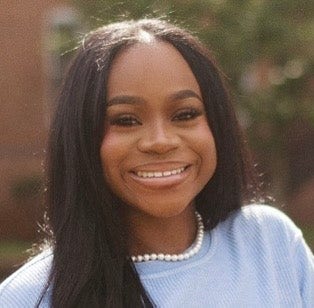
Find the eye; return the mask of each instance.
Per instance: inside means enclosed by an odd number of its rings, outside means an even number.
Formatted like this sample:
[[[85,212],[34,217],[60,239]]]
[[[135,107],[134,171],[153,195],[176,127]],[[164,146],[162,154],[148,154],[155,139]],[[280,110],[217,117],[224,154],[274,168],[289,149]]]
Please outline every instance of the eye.
[[[181,110],[174,115],[173,120],[178,121],[186,121],[194,119],[203,114],[204,113],[200,110],[193,108],[189,108],[187,109]]]
[[[128,126],[141,125],[141,124],[134,116],[130,115],[123,115],[119,116],[115,117],[117,118],[110,119],[110,123],[111,125],[124,126]]]

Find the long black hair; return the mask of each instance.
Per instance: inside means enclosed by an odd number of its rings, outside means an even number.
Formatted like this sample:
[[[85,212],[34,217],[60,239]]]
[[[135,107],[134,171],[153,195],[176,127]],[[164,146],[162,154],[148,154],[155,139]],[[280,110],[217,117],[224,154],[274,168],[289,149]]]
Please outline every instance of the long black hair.
[[[141,282],[132,262],[128,257],[124,233],[124,227],[118,214],[117,205],[121,202],[118,197],[113,195],[104,180],[100,156],[100,148],[104,132],[104,118],[106,111],[106,86],[111,65],[117,54],[142,40],[143,30],[156,39],[170,43],[178,50],[187,62],[195,76],[200,87],[209,123],[216,143],[218,162],[214,176],[196,198],[196,207],[203,217],[207,230],[211,229],[226,218],[230,212],[241,207],[252,187],[252,170],[232,104],[222,76],[209,51],[190,33],[164,21],[156,19],[143,19],[138,21],[129,21],[111,24],[100,28],[88,34],[83,41],[65,78],[51,130],[48,149],[47,178],[48,191],[47,196],[49,224],[52,234],[53,263],[49,282],[52,288],[52,307],[149,307],[153,305]]]

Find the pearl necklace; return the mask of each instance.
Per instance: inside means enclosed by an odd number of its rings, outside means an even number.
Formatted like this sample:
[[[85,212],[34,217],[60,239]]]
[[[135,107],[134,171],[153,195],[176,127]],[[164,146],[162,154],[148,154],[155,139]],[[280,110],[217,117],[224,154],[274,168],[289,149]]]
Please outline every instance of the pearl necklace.
[[[203,224],[201,215],[196,211],[195,210],[195,214],[197,221],[197,234],[194,242],[191,246],[186,252],[179,254],[165,254],[161,253],[157,254],[156,253],[133,256],[131,256],[132,261],[135,262],[141,262],[158,260],[163,261],[179,261],[186,260],[190,258],[199,252],[200,249],[203,241],[204,233],[204,226]]]

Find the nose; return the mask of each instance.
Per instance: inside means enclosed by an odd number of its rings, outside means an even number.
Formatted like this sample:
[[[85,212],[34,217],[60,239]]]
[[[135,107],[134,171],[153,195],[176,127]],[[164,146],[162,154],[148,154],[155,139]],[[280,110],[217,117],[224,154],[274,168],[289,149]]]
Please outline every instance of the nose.
[[[138,142],[138,148],[141,152],[157,154],[164,154],[169,152],[179,147],[180,142],[180,138],[175,129],[164,123],[160,122],[152,124],[148,127],[144,128],[143,133],[141,137]]]

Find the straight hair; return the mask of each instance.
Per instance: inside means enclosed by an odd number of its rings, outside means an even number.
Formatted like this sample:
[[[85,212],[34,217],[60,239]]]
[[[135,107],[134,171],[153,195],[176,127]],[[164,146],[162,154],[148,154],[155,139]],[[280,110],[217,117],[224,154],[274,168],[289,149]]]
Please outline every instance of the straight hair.
[[[206,112],[208,122],[214,137],[217,150],[217,167],[214,175],[195,199],[196,208],[202,216],[207,230],[211,230],[220,222],[226,219],[231,212],[239,208],[250,198],[257,188],[254,172],[224,79],[208,49],[187,31],[159,19],[143,19],[136,21],[128,21],[111,24],[100,28],[88,34],[82,42],[64,80],[49,138],[47,165],[47,209],[49,220],[48,225],[51,231],[50,245],[53,252],[53,262],[47,288],[51,287],[51,300],[53,308],[77,307],[153,307],[153,303],[142,284],[127,250],[125,228],[117,209],[123,202],[113,194],[104,179],[100,155],[100,148],[104,134],[104,119],[106,112],[106,96],[108,77],[113,60],[120,53],[143,41],[143,31],[157,40],[167,42],[177,49],[190,67],[200,87]]]

